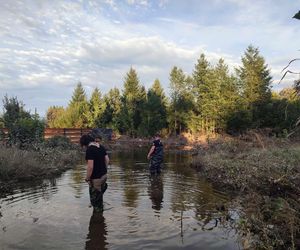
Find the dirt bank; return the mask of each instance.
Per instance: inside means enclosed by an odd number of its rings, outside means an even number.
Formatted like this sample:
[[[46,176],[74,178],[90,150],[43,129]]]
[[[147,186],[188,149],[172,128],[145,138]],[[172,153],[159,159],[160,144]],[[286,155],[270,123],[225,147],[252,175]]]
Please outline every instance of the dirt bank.
[[[240,215],[240,219],[239,228],[245,238],[249,249],[300,249],[300,243],[300,168],[299,164],[300,160],[300,145],[286,140],[281,141],[276,139],[262,138],[260,143],[256,143],[239,140],[229,140],[221,142],[211,143],[208,148],[200,150],[193,160],[192,167],[196,168],[199,172],[214,184],[218,188],[235,194],[235,201],[238,201],[243,209]]]

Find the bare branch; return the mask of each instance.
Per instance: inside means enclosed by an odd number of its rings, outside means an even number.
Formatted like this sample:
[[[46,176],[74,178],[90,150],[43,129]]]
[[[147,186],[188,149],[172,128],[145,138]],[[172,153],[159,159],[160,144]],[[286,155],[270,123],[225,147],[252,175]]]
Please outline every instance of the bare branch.
[[[285,68],[283,68],[281,72],[282,72],[287,69],[290,65],[292,63],[295,61],[300,60],[300,58],[296,58],[292,60],[291,60]]]
[[[300,122],[300,118],[298,118],[297,123],[296,121],[295,127],[297,127],[298,126]]]
[[[297,13],[292,17],[298,19],[300,20],[300,11],[297,12],[299,13]]]
[[[282,83],[281,82],[285,77],[288,73],[293,74],[300,74],[300,72],[292,72],[294,71],[287,70],[284,74],[280,80],[278,84]]]

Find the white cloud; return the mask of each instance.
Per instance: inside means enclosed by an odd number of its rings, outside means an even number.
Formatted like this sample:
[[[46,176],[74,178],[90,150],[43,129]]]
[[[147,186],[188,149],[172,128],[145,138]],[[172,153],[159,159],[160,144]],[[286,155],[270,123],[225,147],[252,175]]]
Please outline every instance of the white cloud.
[[[243,52],[250,43],[259,47],[272,71],[274,82],[281,77],[281,69],[297,54],[300,26],[292,21],[283,21],[282,15],[288,20],[291,10],[297,5],[291,1],[278,0],[277,6],[271,0],[254,2],[233,0],[219,1],[189,1],[189,4],[179,1],[160,0],[156,2],[143,0],[131,0],[117,1],[113,0],[63,1],[50,1],[27,0],[23,1],[3,1],[0,11],[0,93],[15,93],[31,105],[38,106],[44,111],[51,95],[58,95],[62,105],[67,102],[78,80],[87,88],[92,89],[97,86],[104,92],[115,86],[122,88],[124,76],[132,65],[137,71],[142,83],[149,87],[156,77],[160,79],[165,89],[168,89],[168,79],[171,68],[175,65],[182,68],[186,73],[191,73],[200,53],[205,53],[208,60],[214,64],[222,56],[231,68],[238,66]],[[281,86],[291,85],[296,76],[288,76]],[[41,98],[35,105],[33,100],[39,100],[31,96],[33,92]],[[224,6],[222,12],[214,13],[220,6]],[[190,11],[184,16],[182,7]],[[294,64],[295,70],[300,67]]]
[[[168,4],[169,0],[159,0],[159,7],[163,7]]]
[[[130,5],[137,5],[148,6],[149,5],[149,1],[147,0],[127,0],[127,3]]]

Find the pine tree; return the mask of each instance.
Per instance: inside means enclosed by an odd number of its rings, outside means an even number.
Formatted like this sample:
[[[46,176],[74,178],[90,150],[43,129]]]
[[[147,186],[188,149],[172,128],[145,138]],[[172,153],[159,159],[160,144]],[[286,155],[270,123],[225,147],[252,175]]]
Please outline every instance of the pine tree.
[[[69,106],[71,106],[78,103],[85,102],[86,102],[87,98],[86,95],[85,90],[84,90],[81,82],[78,82],[75,89],[74,90],[71,100],[69,104]]]
[[[147,112],[145,112],[147,108],[147,94],[146,90],[144,86],[141,86],[140,90],[139,97],[137,105],[137,109],[135,113],[134,120],[134,127],[137,128],[137,135],[140,136],[144,136],[148,134],[148,128],[146,124],[146,123],[143,122],[147,116]]]
[[[272,77],[270,76],[270,72],[267,66],[263,57],[259,55],[259,50],[250,45],[246,50],[244,57],[242,57],[242,66],[237,70],[240,77],[243,83],[244,88],[243,95],[246,99],[249,105],[259,102],[264,102],[270,100],[271,96],[270,86]]]
[[[118,130],[120,129],[120,125],[119,123],[121,108],[122,105],[120,92],[118,88],[113,88],[104,96],[105,108],[105,109],[101,117],[100,124],[104,124],[104,126]]]
[[[105,109],[105,104],[102,98],[100,90],[97,88],[95,88],[91,96],[89,103],[89,111],[87,114],[88,126],[91,128],[99,127],[103,127],[104,125],[105,124],[101,124],[100,119],[101,121],[101,117]]]
[[[70,127],[79,128],[88,127],[89,123],[88,125],[89,107],[86,95],[82,85],[79,81],[74,91],[70,102],[65,114],[65,121],[66,127]]]
[[[216,96],[217,100],[215,100],[215,105],[217,105],[216,110],[217,110],[216,115],[216,124],[217,128],[222,130],[226,129],[227,121],[231,116],[237,109],[241,101],[240,94],[239,96],[238,82],[235,76],[229,74],[228,66],[226,65],[224,60],[221,58],[216,66],[213,71],[214,73],[214,78],[216,90]]]
[[[270,88],[271,82],[272,77],[263,57],[259,54],[259,50],[251,45],[246,49],[244,56],[242,58],[242,66],[237,69],[237,72],[240,78],[242,85],[242,96],[245,101],[246,108],[248,111],[254,127],[262,126],[263,122],[263,116],[266,114],[262,114],[261,111],[266,104],[271,101],[271,92]]]
[[[162,87],[158,79],[156,79],[153,84],[151,88],[148,90],[147,95],[147,102],[145,106],[143,120],[144,127],[146,128],[145,133],[145,135],[152,136],[167,126],[167,112],[166,103],[167,103],[165,95]]]
[[[192,107],[192,98],[191,100],[189,81],[190,78],[186,77],[181,68],[177,68],[176,66],[171,69],[170,75],[170,95],[169,118],[169,124],[170,130],[177,134],[182,132],[188,127],[189,119],[191,113]]]
[[[192,89],[194,104],[194,113],[191,125],[193,131],[204,131],[211,130],[211,124],[213,124],[212,120],[215,113],[215,104],[213,104],[211,100],[213,93],[212,94],[213,86],[212,75],[212,71],[211,67],[204,54],[201,54],[193,71],[193,84]]]
[[[141,119],[142,106],[145,101],[145,91],[140,84],[136,71],[131,67],[129,71],[126,75],[124,82],[124,89],[122,99],[123,106],[120,115],[124,132],[128,133],[132,136],[136,136],[138,131],[139,126],[141,123]]]

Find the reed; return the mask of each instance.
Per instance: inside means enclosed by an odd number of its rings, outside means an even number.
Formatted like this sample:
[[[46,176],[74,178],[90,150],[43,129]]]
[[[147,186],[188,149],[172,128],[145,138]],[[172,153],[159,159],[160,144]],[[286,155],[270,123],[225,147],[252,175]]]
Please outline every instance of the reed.
[[[15,147],[10,147],[0,146],[0,181],[13,180],[28,180],[37,178],[41,178],[50,177],[56,175],[77,164],[80,158],[81,153],[74,149],[63,149],[59,147],[53,148],[45,147],[44,143],[40,145],[34,149],[22,149]]]

